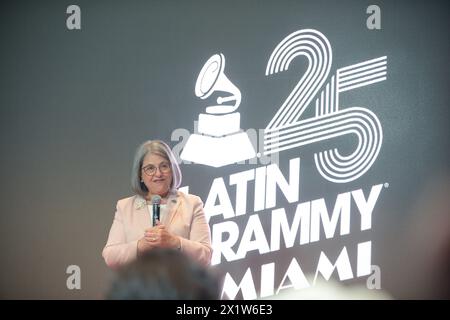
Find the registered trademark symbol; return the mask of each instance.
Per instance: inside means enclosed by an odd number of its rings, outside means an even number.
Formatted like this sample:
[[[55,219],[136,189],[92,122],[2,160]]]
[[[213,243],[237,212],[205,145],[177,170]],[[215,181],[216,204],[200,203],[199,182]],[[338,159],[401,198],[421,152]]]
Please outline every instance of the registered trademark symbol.
[[[389,183],[384,183],[384,187],[387,188],[389,187]]]

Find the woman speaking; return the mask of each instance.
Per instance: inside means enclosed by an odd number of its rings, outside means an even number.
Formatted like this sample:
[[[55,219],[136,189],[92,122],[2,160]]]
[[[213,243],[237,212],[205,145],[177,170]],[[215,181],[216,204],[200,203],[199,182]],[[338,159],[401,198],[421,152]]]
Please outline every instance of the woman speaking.
[[[203,210],[203,203],[198,196],[183,193],[177,190],[181,183],[181,171],[173,154],[167,144],[158,140],[144,142],[137,150],[134,159],[131,177],[132,188],[136,195],[118,201],[114,218],[102,255],[107,265],[112,268],[119,267],[132,261],[145,252],[157,248],[170,248],[177,249],[204,265],[209,265],[212,253],[210,229]],[[159,203],[160,211],[160,220],[154,219],[152,200]]]

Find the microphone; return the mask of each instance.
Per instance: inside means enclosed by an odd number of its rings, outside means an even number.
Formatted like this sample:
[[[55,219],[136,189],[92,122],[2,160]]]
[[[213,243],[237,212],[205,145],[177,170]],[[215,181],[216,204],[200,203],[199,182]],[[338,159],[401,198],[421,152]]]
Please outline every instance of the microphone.
[[[160,221],[160,209],[161,197],[158,195],[154,195],[151,200],[152,201],[153,215],[153,226],[157,225],[156,224],[156,220]]]

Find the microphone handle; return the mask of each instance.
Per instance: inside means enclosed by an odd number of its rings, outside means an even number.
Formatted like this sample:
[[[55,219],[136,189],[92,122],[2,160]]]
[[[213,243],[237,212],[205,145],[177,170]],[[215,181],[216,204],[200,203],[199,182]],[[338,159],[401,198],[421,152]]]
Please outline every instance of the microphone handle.
[[[160,221],[160,205],[158,204],[153,204],[153,226],[157,225],[156,224],[156,220]]]

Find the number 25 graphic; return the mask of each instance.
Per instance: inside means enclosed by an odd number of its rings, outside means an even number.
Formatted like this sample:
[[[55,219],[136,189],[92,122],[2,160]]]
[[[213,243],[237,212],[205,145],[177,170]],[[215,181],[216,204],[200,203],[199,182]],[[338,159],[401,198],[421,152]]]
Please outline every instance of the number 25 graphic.
[[[349,134],[355,134],[358,140],[358,144],[355,151],[348,155],[342,155],[336,148],[315,153],[314,157],[317,169],[324,178],[335,183],[344,183],[355,180],[367,172],[378,156],[382,143],[382,130],[381,125],[376,115],[368,109],[360,107],[350,107],[340,110],[339,99],[340,93],[385,80],[387,72],[387,56],[365,61],[338,69],[325,86],[323,90],[319,93],[329,74],[332,62],[332,52],[330,44],[326,37],[318,31],[311,29],[305,29],[292,33],[279,43],[270,56],[266,70],[266,76],[288,70],[290,63],[299,56],[307,57],[308,63],[307,70],[265,129],[264,140],[264,154],[269,154],[318,142]],[[318,96],[315,102],[315,117],[299,120],[302,114],[317,94]]]

